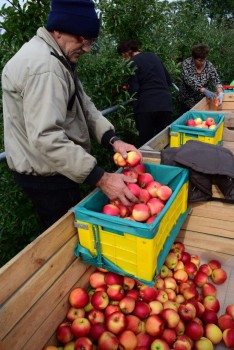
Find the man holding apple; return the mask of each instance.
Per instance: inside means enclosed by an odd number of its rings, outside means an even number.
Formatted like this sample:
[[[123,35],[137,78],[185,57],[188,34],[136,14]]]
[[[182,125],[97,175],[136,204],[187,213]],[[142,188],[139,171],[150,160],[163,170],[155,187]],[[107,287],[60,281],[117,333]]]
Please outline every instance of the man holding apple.
[[[140,153],[133,145],[123,142],[116,136],[114,127],[96,108],[92,101],[85,93],[76,72],[76,63],[81,55],[90,51],[91,47],[99,33],[99,21],[93,2],[89,0],[52,0],[50,13],[48,17],[47,28],[39,28],[35,36],[18,51],[9,61],[4,68],[2,75],[4,125],[5,139],[5,148],[8,165],[12,171],[16,181],[30,197],[43,223],[44,229],[48,227],[79,202],[80,198],[79,184],[86,183],[94,187],[98,187],[111,199],[118,199],[126,205],[132,204],[137,199],[127,187],[128,183],[136,182],[132,178],[123,174],[108,173],[97,165],[97,160],[90,154],[91,142],[90,135],[100,144],[107,148],[111,147],[126,159],[128,150]]]

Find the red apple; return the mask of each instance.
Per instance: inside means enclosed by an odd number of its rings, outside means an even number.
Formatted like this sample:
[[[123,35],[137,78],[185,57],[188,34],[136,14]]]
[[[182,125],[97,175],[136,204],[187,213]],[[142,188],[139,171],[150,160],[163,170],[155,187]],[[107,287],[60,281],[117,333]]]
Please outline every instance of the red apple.
[[[147,204],[151,197],[149,193],[146,189],[142,188],[140,188],[140,192],[138,198],[139,203],[146,204]]]
[[[117,337],[112,333],[108,331],[106,331],[102,333],[103,334],[99,337],[98,344],[98,350],[118,350],[119,348],[119,341]]]
[[[91,337],[96,343],[103,332],[107,331],[107,329],[105,325],[106,324],[100,323],[93,323],[95,324],[91,324],[91,328],[89,333],[89,337]]]
[[[132,290],[135,286],[135,281],[134,279],[127,276],[123,276],[123,284],[124,290]]]
[[[56,333],[58,341],[64,344],[71,341],[73,338],[73,334],[71,328],[71,324],[67,322],[62,322],[58,327]]]
[[[120,309],[119,305],[114,305],[111,304],[107,305],[107,306],[104,311],[105,317],[106,317],[112,313],[116,311],[120,311]]]
[[[220,343],[222,340],[222,331],[216,324],[210,323],[205,325],[204,334],[205,337],[209,339],[212,343],[212,344],[216,345]]]
[[[197,265],[196,266],[193,262],[189,261],[190,262],[184,263],[184,270],[187,272],[188,276],[188,277],[192,278],[196,275],[198,270]]]
[[[202,320],[204,324],[212,323],[217,324],[218,320],[218,317],[216,312],[211,310],[205,309],[201,317]]]
[[[168,296],[165,290],[158,290],[158,293],[156,297],[156,300],[161,302],[162,303],[166,303],[164,302],[168,301]]]
[[[108,271],[105,276],[105,282],[109,287],[109,285],[118,284],[123,284],[123,276],[120,275],[110,271]]]
[[[193,262],[197,267],[198,269],[200,264],[200,259],[198,255],[193,254],[192,253],[190,258],[192,263]]]
[[[160,301],[154,300],[149,302],[150,310],[150,315],[159,315],[164,308],[162,303]]]
[[[139,204],[135,204],[133,210],[132,215],[134,219],[135,220],[140,222],[144,222],[145,221],[149,218],[150,214],[150,212],[149,207],[145,204],[141,203]]]
[[[133,315],[137,316],[138,317],[142,320],[149,316],[151,310],[149,304],[144,301],[136,301],[135,307],[133,311]]]
[[[153,176],[149,173],[146,172],[138,176],[138,183],[140,187],[145,188],[150,182],[154,181],[154,180]]]
[[[74,350],[93,350],[93,344],[91,340],[87,337],[79,337],[75,342],[75,346]]]
[[[186,322],[191,321],[196,317],[196,309],[194,305],[190,303],[185,303],[187,304],[180,304],[178,310],[178,312],[182,320]]]
[[[122,174],[123,174],[130,177],[134,179],[137,179],[138,178],[138,174],[134,168],[132,167],[126,167],[128,168],[124,168],[122,172]]]
[[[105,324],[108,330],[109,331],[117,335],[124,331],[124,329],[126,329],[127,322],[126,317],[121,311],[117,311],[107,316]]]
[[[215,118],[209,117],[205,120],[206,125],[208,126],[216,124],[215,120],[213,119]]]
[[[135,307],[135,301],[136,303],[135,299],[129,296],[126,296],[122,298],[119,302],[119,307],[121,311],[125,314],[131,314]]]
[[[131,289],[133,290],[128,290],[125,295],[126,296],[132,297],[133,299],[138,300],[139,296],[139,291],[135,289]]]
[[[180,319],[177,325],[174,329],[177,335],[178,336],[183,335],[185,331],[185,323],[180,317]]]
[[[142,300],[148,302],[155,300],[156,297],[158,293],[156,288],[153,285],[152,287],[145,285],[141,285],[139,288],[139,295]]]
[[[109,203],[109,204],[104,205],[102,209],[102,213],[107,215],[116,216],[120,216],[120,211],[118,207],[116,205],[112,204]]]
[[[148,317],[145,322],[145,329],[146,333],[150,335],[150,336],[157,337],[162,334],[162,332],[164,328],[164,321],[160,316],[156,315],[152,315]]]
[[[130,151],[127,153],[127,157],[126,161],[128,165],[129,166],[134,167],[140,163],[141,161],[141,154],[139,152],[135,151]]]
[[[175,253],[173,252],[169,252],[167,256],[166,257],[164,264],[170,269],[174,269],[174,268],[177,264],[178,263],[178,259]]]
[[[130,330],[136,334],[143,332],[144,328],[144,321],[142,321],[139,317],[132,314],[128,314],[130,315],[126,315],[126,329]]]
[[[79,317],[72,322],[71,327],[72,334],[76,337],[84,337],[88,335],[90,331],[91,327],[91,323],[90,322],[87,318],[83,317]]]
[[[110,300],[119,301],[124,297],[124,289],[122,284],[111,284],[113,285],[109,285],[106,292]]]
[[[169,328],[174,328],[178,325],[180,318],[180,316],[178,312],[172,309],[164,309],[160,314],[162,318],[165,322],[166,327]]]
[[[217,292],[217,289],[212,283],[209,282],[205,283],[202,287],[202,292],[203,296],[206,296],[211,295],[216,296]]]
[[[145,173],[146,169],[144,163],[141,162],[139,163],[135,166],[134,165],[134,169],[138,174],[139,175]]]
[[[201,287],[206,283],[208,282],[208,278],[209,278],[207,274],[201,271],[197,271],[196,275],[194,277],[194,281],[197,287]]]
[[[211,268],[212,270],[221,268],[221,263],[217,260],[213,259],[209,261],[208,264]]]
[[[127,186],[128,188],[135,196],[136,197],[138,198],[139,197],[141,188],[140,188],[138,184],[134,183],[128,183]]]
[[[105,285],[105,273],[104,273],[100,271],[95,271],[95,272],[91,274],[89,278],[89,282],[92,288],[97,288],[101,286]]]
[[[74,289],[70,292],[69,299],[69,301],[70,305],[76,308],[82,308],[87,305],[89,301],[89,297],[88,292],[83,288],[79,287]]]
[[[162,333],[161,336],[162,339],[166,341],[169,345],[170,346],[172,346],[174,343],[177,337],[177,335],[175,329],[165,328]]]
[[[169,276],[165,277],[164,281],[165,285],[165,289],[168,289],[177,290],[177,284],[175,279],[173,278],[175,277],[167,277]]]
[[[218,322],[217,322],[219,327],[222,331],[229,328],[234,328],[234,319],[228,314],[223,314],[218,317]]]
[[[177,338],[173,345],[173,350],[191,350],[191,345],[188,339],[184,338],[180,339],[181,338]]]
[[[109,303],[109,298],[107,293],[103,291],[96,291],[91,297],[91,303],[94,308],[98,310],[101,310],[106,308]]]
[[[194,120],[195,119],[188,119],[186,123],[186,126],[193,127],[196,125],[196,124]]]
[[[229,314],[234,320],[234,304],[231,304],[227,306],[226,309],[226,313]]]
[[[184,296],[186,300],[188,300],[192,298],[197,298],[198,296],[198,290],[195,288],[197,287],[191,286],[189,287],[185,289],[184,288],[183,295]]]
[[[141,332],[136,335],[137,337],[137,348],[135,349],[142,347],[146,347],[144,348],[149,349],[152,342],[153,341],[151,336],[150,335],[146,333]]]
[[[204,334],[204,330],[202,325],[192,320],[187,323],[185,327],[185,334],[191,338],[192,340],[196,340],[200,339],[203,335]]]
[[[225,346],[229,348],[233,348],[234,346],[234,328],[228,328],[230,329],[225,329],[223,332],[223,339]]]
[[[130,330],[124,330],[120,335],[119,333],[119,338],[120,348],[131,350],[135,350],[135,349],[137,345],[137,338],[135,334]]]
[[[175,271],[173,276],[177,283],[179,283],[186,282],[188,279],[188,275],[186,271],[182,269],[177,270]],[[178,263],[181,262],[180,260]]]
[[[66,316],[69,321],[73,321],[75,318],[79,317],[83,317],[85,316],[85,312],[84,308],[80,308],[70,307],[68,310],[68,311]]]
[[[127,164],[126,158],[125,160],[122,155],[118,152],[116,152],[113,156],[114,163],[118,166],[121,167],[125,167]]]
[[[163,185],[157,189],[157,197],[164,201],[166,201],[171,197],[172,193],[172,191],[170,187],[165,185]]]
[[[211,276],[212,280],[214,283],[219,285],[224,283],[226,281],[227,277],[226,271],[221,268],[217,268],[219,269],[213,269],[212,272]]]
[[[103,311],[94,309],[93,309],[88,312],[86,317],[87,317],[91,324],[98,323],[104,323],[105,319],[105,315]]]
[[[200,264],[198,271],[204,272],[205,273],[209,276],[211,275],[212,271],[211,267],[209,266],[211,265],[206,264],[202,264],[201,266]]]
[[[157,181],[156,182],[155,180],[151,182],[146,185],[145,189],[149,192],[150,196],[154,198],[155,197],[157,197],[157,189],[163,185]]]
[[[158,215],[163,209],[165,204],[164,203],[161,199],[157,198],[150,198],[147,203],[148,206],[150,210],[150,214],[153,216],[154,215]]]
[[[184,264],[188,263],[189,261],[190,263],[191,257],[191,256],[188,252],[184,251],[182,254],[181,259]]]
[[[172,309],[176,311],[177,313],[178,311],[179,304],[175,301],[169,300],[168,300],[161,305],[163,305],[163,309]]]
[[[211,310],[215,312],[218,312],[220,308],[220,304],[219,301],[216,296],[212,296],[213,295],[209,296],[205,296],[203,302],[203,306],[204,304],[205,308]]]

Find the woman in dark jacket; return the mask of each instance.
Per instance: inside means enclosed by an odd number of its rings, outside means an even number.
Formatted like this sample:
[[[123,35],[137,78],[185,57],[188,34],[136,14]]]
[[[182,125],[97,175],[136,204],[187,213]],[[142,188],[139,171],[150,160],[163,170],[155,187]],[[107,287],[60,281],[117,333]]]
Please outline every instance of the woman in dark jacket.
[[[134,104],[134,115],[137,129],[139,133],[139,146],[143,145],[172,122],[172,98],[168,87],[173,85],[169,74],[159,57],[155,54],[150,52],[141,52],[138,48],[137,41],[133,40],[129,41],[124,41],[118,45],[117,51],[123,58],[132,62],[133,67],[135,67],[135,74],[130,77],[128,82],[130,94],[135,93],[136,100]]]

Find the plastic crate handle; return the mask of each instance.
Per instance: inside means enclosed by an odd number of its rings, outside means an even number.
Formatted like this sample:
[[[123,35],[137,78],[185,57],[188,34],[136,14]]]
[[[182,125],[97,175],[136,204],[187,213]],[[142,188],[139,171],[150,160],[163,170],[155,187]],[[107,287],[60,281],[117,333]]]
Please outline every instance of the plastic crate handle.
[[[94,239],[94,243],[97,254],[97,261],[99,265],[100,263],[100,267],[102,263],[102,258],[100,242],[100,238],[99,229],[97,225],[92,225],[92,231]]]

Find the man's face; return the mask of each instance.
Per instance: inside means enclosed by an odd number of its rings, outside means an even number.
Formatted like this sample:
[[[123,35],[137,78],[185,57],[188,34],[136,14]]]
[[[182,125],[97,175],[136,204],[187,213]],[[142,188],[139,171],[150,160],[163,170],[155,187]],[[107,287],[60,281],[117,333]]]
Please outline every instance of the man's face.
[[[76,63],[78,59],[82,54],[87,53],[90,51],[92,44],[94,40],[89,38],[85,38],[81,36],[73,35],[71,34],[61,33],[56,37],[58,44],[62,50],[65,55],[71,62]]]

